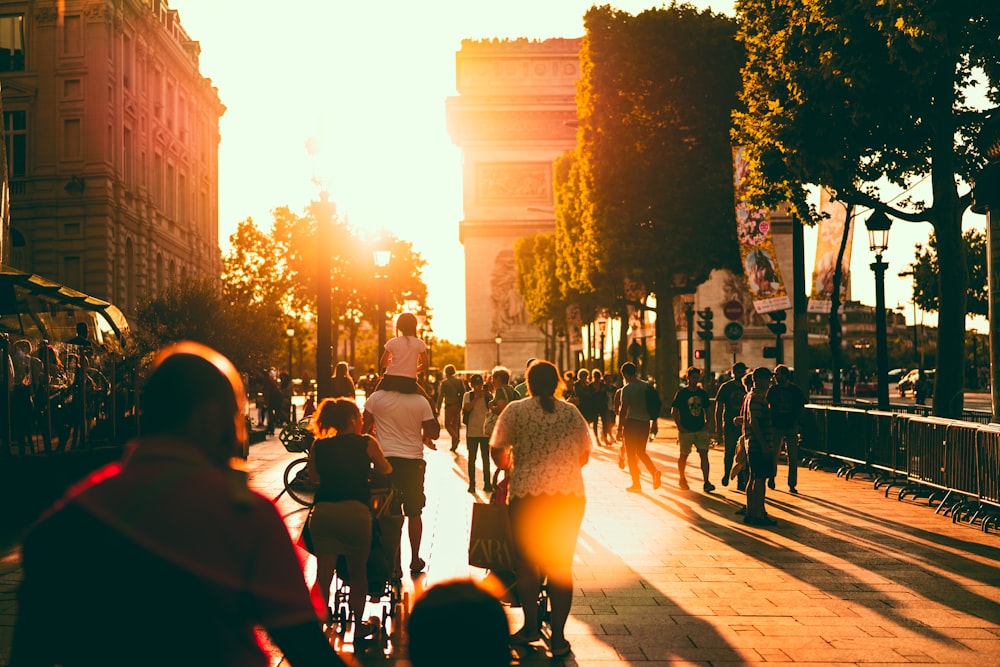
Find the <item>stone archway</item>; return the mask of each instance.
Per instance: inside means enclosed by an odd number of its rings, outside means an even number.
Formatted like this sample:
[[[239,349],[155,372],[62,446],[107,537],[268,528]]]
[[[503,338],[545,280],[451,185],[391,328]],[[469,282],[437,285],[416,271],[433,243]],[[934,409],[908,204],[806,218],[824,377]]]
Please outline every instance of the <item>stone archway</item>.
[[[507,41],[464,41],[456,59],[458,95],[447,99],[448,133],[463,152],[464,217],[459,226],[465,257],[466,319],[466,368],[485,369],[494,366],[497,334],[502,337],[501,363],[519,374],[528,358],[545,356],[545,339],[541,330],[530,323],[515,282],[514,245],[518,239],[554,229],[553,160],[575,146],[575,86],[580,74],[579,39],[551,39],[539,42],[522,39]]]

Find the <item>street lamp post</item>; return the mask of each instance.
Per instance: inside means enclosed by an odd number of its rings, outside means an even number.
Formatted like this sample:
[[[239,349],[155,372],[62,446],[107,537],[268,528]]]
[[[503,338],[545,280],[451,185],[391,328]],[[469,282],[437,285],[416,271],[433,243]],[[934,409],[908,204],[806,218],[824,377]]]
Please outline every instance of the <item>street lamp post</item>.
[[[316,285],[317,302],[316,306],[317,322],[316,364],[317,402],[330,396],[332,392],[332,296],[329,250],[332,244],[332,232],[333,218],[336,212],[335,205],[329,201],[329,192],[325,174],[319,173],[326,169],[319,166],[320,162],[329,157],[324,152],[320,137],[312,137],[306,143],[306,148],[314,164],[313,182],[320,187],[319,200],[312,205],[317,222]]]
[[[882,261],[882,255],[887,248],[891,220],[884,212],[875,211],[866,221],[871,251],[875,253],[876,261],[869,266],[875,274],[876,290],[875,316],[876,320],[876,357],[877,379],[877,406],[879,410],[889,410],[888,373],[888,359],[885,302],[885,274],[888,264]]]
[[[602,313],[597,319],[600,344],[600,369],[603,374],[605,370],[605,350],[606,336],[608,325],[608,318]]]
[[[387,239],[383,237],[373,251],[374,262],[376,267],[376,280],[378,287],[377,319],[378,345],[376,352],[376,366],[378,376],[382,374],[381,359],[386,342],[385,314],[387,297],[385,283],[388,277],[386,271],[391,260],[391,248]]]
[[[289,381],[293,389],[292,394],[294,394],[294,383],[292,382],[294,377],[293,366],[293,343],[295,332],[294,328],[289,327],[286,331],[286,335],[288,338],[288,369]],[[293,401],[290,401],[290,417],[291,423],[295,423],[297,421],[296,416],[296,407]]]
[[[499,367],[501,362],[500,355],[500,347],[502,343],[502,336],[498,332],[495,337],[495,349],[496,353],[495,356],[495,366]]]

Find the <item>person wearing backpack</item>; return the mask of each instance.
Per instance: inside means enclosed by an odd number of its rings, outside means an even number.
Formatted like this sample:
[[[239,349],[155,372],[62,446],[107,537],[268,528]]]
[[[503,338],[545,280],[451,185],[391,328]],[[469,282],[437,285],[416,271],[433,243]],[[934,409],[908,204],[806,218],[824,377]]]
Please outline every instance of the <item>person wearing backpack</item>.
[[[622,442],[633,484],[625,490],[639,494],[642,490],[640,480],[641,471],[639,466],[640,462],[645,466],[652,476],[654,490],[661,486],[661,474],[645,451],[651,430],[651,423],[656,421],[658,415],[649,411],[648,392],[652,389],[647,383],[637,378],[635,363],[625,362],[620,369],[625,384],[621,390],[621,404],[618,423],[618,436]]]
[[[443,402],[444,410],[444,425],[451,438],[451,451],[456,452],[459,444],[462,406],[463,398],[465,391],[464,383],[456,374],[455,365],[447,364],[444,370],[446,376],[445,380],[441,383],[438,408]]]
[[[710,444],[707,426],[707,416],[710,403],[710,398],[705,390],[698,384],[701,378],[701,370],[693,366],[686,369],[687,386],[680,388],[672,401],[671,414],[678,430],[679,453],[678,457],[679,485],[683,491],[689,488],[685,475],[686,462],[692,448],[696,448],[700,457],[703,476],[703,488],[706,493],[713,491],[715,487],[709,480],[709,450]]]

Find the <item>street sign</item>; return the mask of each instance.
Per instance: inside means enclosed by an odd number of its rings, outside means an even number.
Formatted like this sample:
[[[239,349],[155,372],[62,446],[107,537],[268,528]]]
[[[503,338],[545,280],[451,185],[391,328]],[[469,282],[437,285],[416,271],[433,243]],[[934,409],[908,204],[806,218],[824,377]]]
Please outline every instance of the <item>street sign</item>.
[[[742,353],[742,346],[741,342],[737,341],[727,341],[726,345],[727,347],[727,352],[734,355]]]
[[[730,300],[723,305],[723,313],[726,318],[734,321],[742,319],[744,315],[744,308],[741,302],[734,300]]]
[[[729,322],[724,329],[724,334],[727,339],[732,341],[736,341],[741,339],[743,335],[743,326],[737,322]]]

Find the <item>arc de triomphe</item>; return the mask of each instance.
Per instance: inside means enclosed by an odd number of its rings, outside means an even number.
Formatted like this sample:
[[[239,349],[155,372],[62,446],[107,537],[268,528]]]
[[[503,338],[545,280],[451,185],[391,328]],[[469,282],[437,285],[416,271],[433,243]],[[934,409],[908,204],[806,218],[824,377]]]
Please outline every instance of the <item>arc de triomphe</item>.
[[[466,367],[470,369],[492,369],[497,357],[496,337],[500,335],[499,361],[519,376],[528,358],[543,356],[545,348],[542,331],[530,323],[517,288],[514,249],[516,239],[554,230],[553,159],[575,146],[575,87],[580,74],[580,39],[552,39],[541,41],[517,40],[465,40],[456,56],[457,96],[447,99],[447,117],[450,136],[463,152],[463,216],[458,229],[465,253]]]

